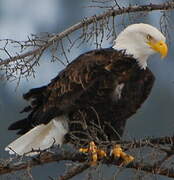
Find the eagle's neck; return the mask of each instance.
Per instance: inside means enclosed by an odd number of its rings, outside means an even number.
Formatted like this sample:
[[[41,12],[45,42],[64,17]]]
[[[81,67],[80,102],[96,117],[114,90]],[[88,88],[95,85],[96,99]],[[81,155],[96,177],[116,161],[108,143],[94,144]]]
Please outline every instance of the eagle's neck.
[[[139,50],[141,49],[137,47],[137,48],[132,45],[128,45],[128,43],[124,44],[123,42],[119,43],[121,42],[116,42],[113,47],[116,50],[121,51],[119,50],[124,50],[126,55],[130,55],[134,57],[132,58],[135,58],[138,64],[141,69],[146,69],[147,65],[147,60],[149,56],[149,55],[144,54],[143,51]]]
[[[140,68],[145,70],[147,67],[147,62],[148,56],[142,55],[142,57],[137,58],[135,57],[137,62],[140,67]]]

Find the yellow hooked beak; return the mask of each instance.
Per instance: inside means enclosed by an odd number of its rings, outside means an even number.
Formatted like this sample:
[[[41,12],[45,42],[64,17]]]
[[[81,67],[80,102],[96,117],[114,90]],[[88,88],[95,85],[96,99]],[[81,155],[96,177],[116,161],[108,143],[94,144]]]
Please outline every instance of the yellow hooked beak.
[[[158,41],[151,40],[147,42],[150,47],[157,52],[161,54],[161,58],[165,58],[163,57],[167,56],[168,52],[168,48],[167,44],[163,41],[162,40]]]

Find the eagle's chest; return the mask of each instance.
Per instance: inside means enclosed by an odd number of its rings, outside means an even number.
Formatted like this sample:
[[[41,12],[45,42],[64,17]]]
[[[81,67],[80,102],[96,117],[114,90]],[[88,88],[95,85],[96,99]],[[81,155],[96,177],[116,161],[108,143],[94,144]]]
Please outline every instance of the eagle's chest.
[[[131,104],[133,105],[129,107],[136,107],[133,109],[135,109],[140,106],[147,97],[149,94],[153,84],[154,80],[154,78],[152,74],[147,69],[146,71],[142,70],[134,70],[134,71],[125,73],[125,76],[121,76],[117,79],[116,80],[115,86],[111,95],[112,102],[115,104],[113,105],[117,107],[116,108],[120,107],[124,108]],[[134,110],[129,110],[132,111],[136,111]]]
[[[111,95],[112,100],[116,101],[120,99],[121,99],[122,95],[122,92],[125,85],[124,83],[119,83],[121,84],[117,84],[114,89]]]
[[[122,98],[122,94],[123,90],[127,87],[125,86],[130,83],[135,84],[137,81],[137,79],[134,79],[131,77],[136,76],[132,74],[131,71],[132,70],[127,70],[129,71],[124,71],[116,76],[116,77],[113,83],[114,85],[113,90],[111,94],[111,99],[115,101],[116,101]]]

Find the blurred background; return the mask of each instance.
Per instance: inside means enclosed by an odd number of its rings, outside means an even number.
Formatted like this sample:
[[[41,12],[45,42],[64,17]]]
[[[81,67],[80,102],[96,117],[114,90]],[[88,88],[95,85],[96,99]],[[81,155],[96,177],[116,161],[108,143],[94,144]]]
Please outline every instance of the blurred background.
[[[102,9],[91,8],[87,7],[92,4],[87,0],[33,0],[0,0],[0,39],[8,38],[16,40],[26,40],[30,34],[36,34],[42,32],[57,33],[62,31],[86,17],[99,13]],[[150,96],[139,110],[137,114],[130,118],[127,124],[124,139],[137,139],[151,136],[154,137],[173,135],[174,123],[174,66],[173,35],[173,29],[170,27],[170,39],[168,39],[169,47],[169,53],[165,60],[161,60],[158,55],[152,56],[148,62],[149,67],[156,77],[156,81]],[[49,60],[49,55],[45,55],[40,62],[40,66],[35,68],[36,71],[35,78],[22,79],[17,89],[16,87],[17,81],[0,81],[0,120],[1,124],[0,129],[0,158],[5,158],[9,157],[8,153],[4,151],[4,147],[18,137],[15,133],[7,130],[9,124],[24,117],[19,112],[27,104],[22,98],[22,94],[27,92],[31,88],[40,86],[48,83],[53,78],[54,78],[63,66],[58,63],[51,63]],[[159,25],[161,13],[160,11],[155,11],[139,17],[135,17],[119,16],[115,18],[116,31],[119,32],[128,24],[138,22],[142,22],[151,24],[160,29]],[[54,163],[34,168],[32,170],[33,179],[42,180],[48,179],[48,176],[56,177],[64,172],[62,171],[66,169],[64,163]],[[78,48],[74,48],[69,54],[70,60],[87,51],[95,47],[88,44],[84,44]],[[111,175],[116,173],[115,167],[97,167],[100,168],[104,168],[104,176],[106,179]],[[21,179],[25,172],[19,172],[12,175],[1,176],[0,179]],[[130,179],[132,171],[127,169],[127,173],[119,173],[118,179]],[[128,1],[124,0],[120,1],[120,6],[125,6],[129,4],[140,4],[139,0],[136,1],[132,0]],[[111,40],[105,40],[101,47],[108,47],[112,46]],[[170,20],[174,22],[174,13],[169,10]],[[73,179],[81,179],[85,177],[87,178],[87,174],[85,173],[80,176]],[[156,0],[146,2],[156,3],[165,2],[165,1]],[[160,180],[167,179],[161,176]]]

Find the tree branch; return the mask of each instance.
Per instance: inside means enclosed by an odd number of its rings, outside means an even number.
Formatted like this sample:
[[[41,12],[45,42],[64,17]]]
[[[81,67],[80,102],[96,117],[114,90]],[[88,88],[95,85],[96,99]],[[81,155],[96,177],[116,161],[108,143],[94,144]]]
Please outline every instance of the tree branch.
[[[89,168],[90,167],[89,163],[86,162],[84,163],[71,168],[72,169],[68,170],[68,172],[62,176],[61,176],[56,180],[67,180],[81,173],[85,170]]]
[[[62,148],[58,153],[46,152],[41,151],[39,155],[36,157],[28,159],[25,159],[25,156],[21,161],[21,157],[14,158],[11,160],[5,160],[1,161],[0,166],[0,175],[5,174],[24,169],[31,168],[35,166],[41,165],[53,162],[59,162],[64,160],[71,161],[75,163],[83,163],[71,169],[64,175],[60,177],[60,180],[68,179],[83,171],[89,167],[90,167],[89,162],[89,158],[86,154],[78,153],[80,152],[64,151]],[[122,147],[126,146],[129,147],[129,151],[134,148],[144,147],[146,144],[146,147],[156,147],[156,145],[162,145],[162,146],[167,145],[169,145],[162,149],[158,146],[160,151],[162,150],[163,152],[167,154],[167,158],[163,158],[163,160],[158,161],[161,163],[154,163],[153,165],[136,161],[136,160],[132,163],[126,166],[126,168],[131,168],[161,175],[164,175],[168,177],[174,177],[174,169],[172,168],[163,168],[162,165],[168,158],[173,156],[174,152],[173,147],[174,137],[163,137],[159,138],[145,139],[139,141],[129,142],[123,142],[125,143],[120,142],[121,145],[122,143]],[[107,158],[100,161],[100,163],[106,164],[109,165],[113,165],[120,166],[120,160],[118,159],[113,159],[112,157],[108,156]],[[114,144],[114,142],[110,143]],[[130,147],[131,144],[131,149]]]
[[[47,42],[35,49],[22,54],[17,55],[12,57],[6,58],[8,59],[1,60],[0,65],[6,65],[12,62],[23,59],[27,57],[39,54],[42,54],[45,50],[56,42],[62,39],[73,32],[83,27],[91,24],[97,21],[99,21],[107,17],[120,15],[123,14],[137,12],[141,12],[145,11],[147,12],[157,10],[167,10],[174,9],[174,2],[165,2],[167,3],[157,4],[153,4],[138,6],[131,6],[124,8],[115,9],[111,9],[102,14],[101,14],[97,16],[93,16],[85,19],[81,22],[77,23],[74,25],[68,28],[64,31],[55,35],[48,40]]]
[[[59,153],[41,152],[39,153],[41,154],[36,157],[34,157],[28,160],[24,160],[26,159],[20,161],[20,158],[22,157],[15,158],[11,161],[8,160],[1,162],[0,167],[0,175],[10,173],[16,171],[18,171],[24,169],[30,168],[36,166],[45,164],[53,162],[59,162],[64,160],[68,160],[74,162],[84,162],[87,160],[87,156],[83,155],[85,154],[71,152],[67,151],[62,151]]]

